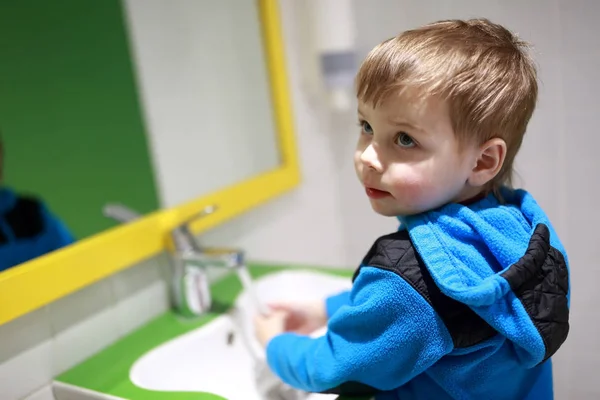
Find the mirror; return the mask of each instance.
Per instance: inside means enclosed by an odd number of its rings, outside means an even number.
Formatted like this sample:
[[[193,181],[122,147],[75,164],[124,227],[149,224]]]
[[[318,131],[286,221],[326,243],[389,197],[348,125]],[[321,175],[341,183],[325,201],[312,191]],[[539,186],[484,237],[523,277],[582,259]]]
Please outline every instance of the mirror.
[[[162,206],[170,207],[275,168],[279,162],[264,46],[263,47],[256,0],[201,1],[127,0],[127,13],[144,107],[154,163],[158,172],[157,181]]]
[[[0,168],[2,193],[32,197],[44,205],[54,225],[64,236],[58,242],[48,237],[47,244],[13,259],[15,264],[102,232],[118,223],[101,214],[106,203],[122,203],[144,215],[163,208],[176,206],[275,169],[282,163],[278,140],[260,10],[262,1],[160,0],[64,0],[51,2],[40,0],[0,1],[0,49],[3,59],[0,65],[0,130],[4,151]],[[19,224],[0,224],[0,251],[10,241],[41,240],[43,230],[21,218]],[[0,214],[11,210],[2,210],[2,198],[0,194]]]

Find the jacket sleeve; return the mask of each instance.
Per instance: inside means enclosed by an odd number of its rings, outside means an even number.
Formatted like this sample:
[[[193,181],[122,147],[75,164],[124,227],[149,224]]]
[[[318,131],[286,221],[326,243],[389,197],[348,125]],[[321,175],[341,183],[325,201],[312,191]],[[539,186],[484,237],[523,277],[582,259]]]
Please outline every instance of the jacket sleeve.
[[[323,337],[316,338],[290,333],[285,333],[274,338],[267,344],[267,360],[272,370],[286,383],[298,389],[313,392],[325,392],[349,383],[358,383],[380,390],[392,390],[404,384],[425,370],[453,349],[452,340],[445,326],[426,300],[401,277],[392,272],[372,267],[362,267],[350,293],[348,306],[339,308],[329,321],[327,333]]]
[[[334,313],[341,307],[346,305],[350,305],[350,290],[346,290],[338,294],[328,297],[325,301],[326,312],[328,318],[331,318]]]

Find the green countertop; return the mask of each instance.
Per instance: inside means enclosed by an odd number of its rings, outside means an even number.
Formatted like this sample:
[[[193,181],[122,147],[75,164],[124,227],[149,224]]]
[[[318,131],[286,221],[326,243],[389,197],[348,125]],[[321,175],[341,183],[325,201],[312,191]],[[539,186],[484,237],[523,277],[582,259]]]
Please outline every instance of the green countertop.
[[[55,378],[56,381],[65,383],[106,394],[132,400],[224,400],[221,396],[213,394],[196,392],[164,392],[147,390],[136,386],[129,380],[129,372],[134,363],[142,356],[152,349],[180,335],[191,331],[211,321],[229,310],[242,289],[240,282],[235,274],[230,274],[211,285],[213,304],[211,312],[193,320],[187,320],[177,316],[174,312],[170,311],[154,319],[83,362]],[[257,265],[250,265],[249,269],[251,276],[255,278],[287,269],[286,267]],[[304,270],[309,270],[334,275],[351,277],[354,271],[348,270],[317,268],[300,268]]]

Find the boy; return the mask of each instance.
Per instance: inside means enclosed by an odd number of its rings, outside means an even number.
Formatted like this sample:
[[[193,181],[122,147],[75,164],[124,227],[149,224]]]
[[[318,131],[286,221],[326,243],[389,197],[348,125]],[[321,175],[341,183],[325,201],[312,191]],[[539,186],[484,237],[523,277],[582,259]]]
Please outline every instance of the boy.
[[[73,243],[74,239],[63,223],[48,211],[42,202],[36,199],[17,195],[14,191],[2,185],[3,165],[3,146],[2,139],[0,136],[0,272],[12,267]]]
[[[507,30],[485,19],[442,21],[400,34],[372,49],[356,75],[360,132],[355,160],[357,174],[376,213],[400,218],[400,231],[377,239],[354,275],[352,291],[328,298],[321,304],[274,305],[272,315],[256,318],[256,332],[266,349],[269,366],[287,384],[306,391],[353,395],[376,394],[377,399],[552,399],[551,358],[568,335],[569,294],[568,261],[563,247],[545,214],[526,191],[509,189],[513,163],[537,99],[536,69],[525,51],[526,45]],[[328,334],[317,339],[302,335],[327,322]]]

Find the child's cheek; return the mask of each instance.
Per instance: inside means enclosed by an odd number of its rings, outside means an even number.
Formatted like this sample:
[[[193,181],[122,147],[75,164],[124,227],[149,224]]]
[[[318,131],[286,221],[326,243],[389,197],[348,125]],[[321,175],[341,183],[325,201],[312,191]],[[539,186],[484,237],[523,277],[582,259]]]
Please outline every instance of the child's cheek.
[[[430,191],[430,182],[417,172],[415,171],[406,171],[405,173],[397,177],[394,182],[394,197],[402,202],[404,205],[412,208],[426,202]]]

